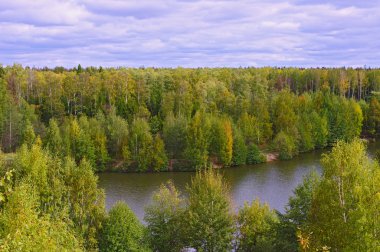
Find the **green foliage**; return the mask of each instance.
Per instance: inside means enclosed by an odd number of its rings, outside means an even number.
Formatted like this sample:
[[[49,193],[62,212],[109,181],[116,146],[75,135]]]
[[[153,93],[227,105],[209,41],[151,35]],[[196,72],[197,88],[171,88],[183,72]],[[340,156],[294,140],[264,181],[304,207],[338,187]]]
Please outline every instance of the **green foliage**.
[[[33,126],[29,120],[26,120],[24,123],[24,127],[22,133],[22,138],[21,143],[26,144],[29,146],[31,146],[34,142],[36,137]]]
[[[151,156],[152,162],[151,166],[153,170],[154,171],[163,171],[167,170],[168,164],[168,160],[165,152],[165,148],[164,143],[160,136],[158,135],[157,135],[154,137],[153,144],[151,152],[152,150],[152,158]]]
[[[275,148],[279,151],[279,158],[283,160],[285,160],[293,158],[293,156],[297,155],[298,152],[296,144],[293,138],[285,133],[286,132],[280,131],[277,135],[274,140],[274,144]]]
[[[137,162],[137,167],[138,171],[147,171],[151,162],[151,149],[153,141],[153,138],[150,132],[150,128],[148,123],[143,119],[138,118],[132,123],[131,127],[130,138],[131,138],[130,143],[130,150],[132,154],[132,158]]]
[[[169,114],[166,118],[164,122],[163,129],[163,137],[168,154],[171,158],[175,157],[182,158],[186,143],[187,123],[186,119],[183,117],[174,117],[173,114]]]
[[[372,135],[377,135],[380,129],[380,103],[377,98],[373,97],[370,101],[368,111],[367,120],[366,125],[367,123],[367,128],[368,132]]]
[[[183,248],[185,239],[183,231],[186,224],[185,215],[184,201],[181,197],[180,194],[173,184],[170,180],[168,183],[161,185],[160,189],[153,195],[153,203],[145,209],[145,216],[144,218],[147,223],[148,238],[150,242],[152,250],[166,252],[174,251],[173,252],[179,251]]]
[[[233,218],[230,212],[231,208],[228,192],[228,187],[222,179],[221,175],[210,169],[197,172],[191,183],[187,188],[189,195],[189,200],[187,212],[187,236],[189,244],[198,251],[226,251],[231,248],[234,228],[233,222]]]
[[[262,205],[256,198],[250,205],[246,202],[242,208],[239,211],[237,218],[238,231],[237,233],[238,235],[236,243],[236,251],[273,251],[273,226],[278,222],[277,217],[274,211],[270,210],[269,206],[266,204]]]
[[[254,144],[250,144],[248,148],[247,161],[246,163],[249,164],[255,164],[264,163],[266,160],[266,156],[261,153],[259,148],[258,146]]]
[[[124,202],[117,202],[111,209],[108,216],[104,222],[104,226],[101,234],[101,238],[100,251],[148,251],[145,246],[143,242],[144,228],[132,211]]]
[[[47,149],[53,154],[59,155],[60,156],[62,155],[63,147],[63,142],[59,128],[56,120],[52,118],[49,122],[49,127],[48,127],[46,136],[44,139],[44,144]]]
[[[93,173],[93,169],[88,161],[82,160],[78,166],[71,160],[67,159],[65,163],[64,168],[70,176],[66,176],[65,181],[68,188],[68,201],[70,205],[69,215],[74,223],[76,232],[85,239],[85,247],[89,249],[93,249],[97,247],[97,237],[103,221],[105,211],[104,206],[104,193],[102,189],[97,188],[98,177]]]
[[[310,116],[310,120],[312,127],[312,131],[313,141],[315,145],[315,147],[320,148],[324,148],[327,144],[329,131],[328,130],[328,123],[326,117],[320,116],[314,111],[313,111]]]
[[[208,158],[209,136],[210,126],[210,122],[203,112],[197,111],[192,119],[188,128],[186,142],[185,157],[193,163],[193,166],[199,169],[207,165]]]
[[[287,153],[283,158],[289,158],[298,152],[304,152],[330,145],[341,139],[348,140],[359,136],[362,132],[374,136],[379,129],[377,116],[379,104],[377,96],[380,87],[376,84],[380,79],[377,69],[298,69],[294,68],[200,69],[170,69],[96,68],[92,67],[67,70],[61,67],[41,70],[14,65],[4,68],[0,84],[0,132],[1,148],[7,152],[14,151],[26,141],[31,145],[36,135],[42,136],[43,144],[61,157],[69,155],[78,163],[85,157],[97,171],[110,170],[150,171],[163,169],[152,166],[155,158],[152,150],[153,136],[160,135],[165,144],[165,152],[174,168],[180,167],[193,170],[204,166],[211,162],[224,166],[244,164],[246,154],[240,135],[245,145],[271,146],[275,136],[284,131],[294,145],[294,153]],[[45,124],[51,119],[55,120],[59,129],[53,124],[47,128]],[[236,125],[241,134],[235,132],[231,125]],[[59,130],[62,140],[60,147]]]
[[[374,251],[380,246],[378,236],[380,224],[378,217],[378,208],[380,204],[379,197],[373,196],[379,193],[380,185],[380,174],[378,164],[373,162],[367,157],[364,144],[359,140],[356,139],[349,143],[338,141],[330,154],[325,154],[322,159],[323,173],[322,178],[315,191],[311,205],[309,221],[304,233],[310,233],[310,248],[320,248],[327,245],[331,250],[342,251]]]
[[[100,124],[105,128],[104,130],[106,134],[107,150],[109,154],[116,158],[121,159],[124,161],[130,161],[131,155],[129,148],[129,129],[128,122],[119,116],[117,116],[114,108],[112,108],[106,118],[103,113],[99,112],[96,117]]]
[[[275,243],[274,241],[275,248],[278,252],[280,250],[286,252],[298,251],[300,249],[298,239],[296,235],[298,230],[304,228],[308,222],[308,217],[311,207],[314,193],[319,183],[320,178],[318,174],[314,171],[303,178],[303,183],[297,186],[293,191],[294,195],[290,197],[287,205],[284,214],[278,213],[279,221],[276,226],[275,231]]]
[[[248,151],[244,141],[244,139],[240,131],[237,127],[234,127],[233,130],[233,145],[232,160],[232,164],[235,165],[242,165],[246,164],[247,154]]]
[[[212,122],[210,132],[210,154],[215,155],[220,163],[226,166],[228,166],[231,164],[233,151],[233,141],[232,128],[230,120],[226,119],[214,119]]]
[[[7,203],[0,217],[0,250],[3,251],[83,251],[81,240],[76,237],[75,234],[70,226],[70,222],[58,219],[53,219],[47,215],[39,211],[38,195],[34,192],[33,187],[26,184],[19,184],[10,195]]]
[[[73,229],[77,237],[83,240],[83,245],[88,249],[95,249],[97,246],[97,236],[100,229],[104,214],[104,195],[103,191],[97,188],[97,178],[90,164],[84,159],[79,166],[69,157],[63,164],[57,157],[52,157],[49,152],[42,149],[40,145],[34,144],[29,148],[24,144],[17,153],[12,165],[14,172],[15,182],[15,186],[24,183],[33,185],[34,191],[37,197],[38,209],[40,213],[45,214],[57,219],[64,219],[69,222],[73,222]]]

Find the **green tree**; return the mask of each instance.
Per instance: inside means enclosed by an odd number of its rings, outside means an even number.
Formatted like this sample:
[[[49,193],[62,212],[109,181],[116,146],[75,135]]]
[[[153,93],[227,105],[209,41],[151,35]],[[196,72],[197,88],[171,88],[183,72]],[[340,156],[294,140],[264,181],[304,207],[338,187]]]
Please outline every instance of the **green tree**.
[[[233,151],[233,141],[232,128],[230,120],[226,119],[214,119],[211,124],[210,137],[210,153],[216,156],[219,162],[226,166],[228,166],[231,164]]]
[[[28,119],[24,122],[24,126],[22,132],[22,141],[20,141],[24,144],[26,144],[30,147],[34,142],[36,138],[36,137],[33,126],[32,126],[31,122]]]
[[[209,137],[210,124],[209,120],[205,117],[204,113],[198,111],[194,116],[191,121],[187,133],[186,144],[185,155],[188,160],[191,160],[194,168],[199,169],[207,165],[208,157]]]
[[[380,204],[379,197],[374,197],[379,191],[380,187],[379,168],[378,164],[370,160],[366,154],[364,143],[356,139],[349,143],[338,141],[330,154],[325,154],[322,159],[323,173],[321,181],[318,186],[312,201],[308,226],[305,232],[311,234],[310,248],[320,248],[324,246],[328,247],[333,251],[376,251],[379,247],[379,229],[380,225],[377,208]]]
[[[310,116],[310,120],[312,127],[312,133],[313,141],[315,145],[316,148],[322,148],[326,147],[327,144],[329,131],[328,130],[328,123],[326,117],[322,116],[320,116],[314,111],[313,111]]]
[[[64,168],[67,175],[64,177],[66,185],[68,186],[68,203],[70,207],[69,212],[69,216],[73,221],[76,231],[84,240],[85,249],[93,249],[97,248],[98,244],[97,238],[105,215],[104,194],[103,190],[97,187],[98,178],[94,173],[90,163],[84,159],[78,167],[72,159],[67,158],[64,165]]]
[[[44,139],[44,145],[49,149],[51,153],[61,156],[64,153],[61,153],[63,148],[63,142],[61,136],[60,130],[58,126],[57,121],[53,118],[54,119],[50,119],[49,123],[49,127],[48,127],[46,136]]]
[[[246,201],[244,205],[240,210],[237,217],[238,235],[236,243],[236,251],[274,251],[273,246],[273,229],[274,225],[278,222],[277,217],[274,211],[269,209],[269,205],[265,204],[263,205],[256,199],[249,205]]]
[[[144,230],[143,226],[130,208],[123,202],[117,202],[111,209],[108,216],[105,220],[103,229],[101,233],[100,251],[147,251],[146,247],[143,240]]]
[[[186,143],[187,122],[186,118],[182,117],[174,117],[171,112],[166,118],[163,125],[163,137],[168,154],[170,158],[182,158]]]
[[[274,140],[274,144],[275,148],[279,151],[279,158],[285,160],[293,158],[298,152],[296,144],[292,136],[290,136],[285,133],[281,131],[282,132],[278,133]]]
[[[377,98],[372,98],[369,103],[368,114],[367,124],[368,130],[370,134],[374,135],[378,134],[379,131],[380,133],[380,103]]]
[[[232,160],[232,164],[235,165],[242,165],[246,164],[247,155],[247,151],[248,151],[243,137],[239,128],[235,127],[233,127],[233,145]]]
[[[52,219],[47,215],[43,214],[39,210],[38,194],[34,192],[33,187],[24,183],[16,187],[9,197],[9,199],[0,217],[0,251],[83,251],[80,236],[78,239],[70,226],[70,222],[57,219]]]
[[[168,160],[165,152],[165,148],[164,143],[160,136],[158,135],[157,135],[154,137],[153,144],[151,152],[152,150],[152,155],[151,160],[152,158],[152,164],[151,164],[153,171],[163,171],[167,170],[168,164]]]
[[[144,218],[147,223],[148,237],[153,251],[158,251],[166,252],[174,251],[172,252],[180,251],[184,245],[184,235],[182,231],[185,224],[184,220],[185,216],[184,217],[185,210],[184,201],[181,197],[180,194],[171,181],[161,185],[159,190],[153,195],[153,202],[145,210],[145,216]]]
[[[211,169],[197,172],[191,183],[187,188],[189,194],[189,198],[187,216],[188,235],[189,245],[200,251],[227,251],[231,248],[234,230],[233,218],[230,212],[231,208],[228,192],[228,187],[222,179],[221,175],[216,173]]]
[[[153,142],[153,138],[150,132],[149,124],[143,119],[137,118],[139,119],[135,119],[131,126],[130,139],[131,137],[130,144],[130,152],[131,150],[133,160],[136,161],[138,171],[145,171],[150,167],[148,167],[151,163],[151,158],[152,156],[151,149]]]
[[[260,151],[259,147],[255,144],[251,143],[248,148],[247,161],[246,163],[249,164],[255,164],[262,163],[266,161],[266,157]]]
[[[297,230],[304,229],[308,221],[308,217],[311,207],[314,193],[319,183],[320,178],[318,174],[314,171],[304,177],[303,183],[299,185],[294,189],[293,193],[294,195],[290,197],[287,205],[285,208],[285,214],[278,213],[279,221],[276,226],[275,231],[275,241],[274,243],[276,251],[281,251],[288,252],[297,251],[300,249],[297,234]]]

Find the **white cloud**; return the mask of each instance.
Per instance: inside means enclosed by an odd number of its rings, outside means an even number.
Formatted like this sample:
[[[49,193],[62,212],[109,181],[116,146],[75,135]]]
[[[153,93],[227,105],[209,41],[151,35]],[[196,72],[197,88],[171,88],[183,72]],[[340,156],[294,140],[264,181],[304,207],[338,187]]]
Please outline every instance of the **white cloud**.
[[[70,67],[79,63],[83,65],[128,66],[209,66],[259,66],[272,65],[319,66],[362,65],[379,66],[380,46],[378,42],[380,37],[380,9],[379,5],[364,5],[349,1],[345,4],[328,1],[291,1],[287,2],[273,1],[222,1],[165,1],[161,0],[141,1],[102,0],[98,1],[82,0],[65,0],[0,1],[0,62],[7,64],[17,62],[25,65],[48,66],[62,65]]]

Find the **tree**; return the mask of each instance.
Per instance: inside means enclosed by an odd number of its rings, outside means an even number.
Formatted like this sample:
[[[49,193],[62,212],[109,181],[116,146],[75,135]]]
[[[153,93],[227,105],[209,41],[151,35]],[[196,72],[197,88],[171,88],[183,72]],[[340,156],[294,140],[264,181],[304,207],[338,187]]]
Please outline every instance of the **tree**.
[[[240,130],[236,127],[233,127],[233,145],[232,160],[232,164],[237,166],[246,164],[247,154],[247,148],[245,144],[245,142]]]
[[[108,216],[104,222],[104,226],[101,234],[100,251],[147,251],[145,244],[143,242],[144,228],[132,211],[124,202],[117,202],[111,209]]]
[[[66,176],[64,176],[65,182],[68,187],[68,202],[70,207],[69,214],[70,217],[74,223],[76,232],[84,238],[84,244],[86,249],[93,249],[97,248],[98,244],[97,238],[105,215],[104,202],[104,194],[103,190],[98,188],[97,185],[98,178],[94,173],[90,163],[84,158],[77,167],[71,158],[67,158],[64,165]]]
[[[130,143],[130,152],[131,150],[133,160],[137,162],[137,167],[138,171],[146,171],[151,163],[151,147],[153,142],[153,138],[150,132],[149,124],[143,119],[138,118],[132,123],[131,127],[130,138],[131,138]]]
[[[265,204],[263,205],[256,199],[249,205],[246,201],[241,209],[240,209],[237,217],[238,233],[236,248],[236,251],[273,251],[273,236],[272,232],[273,226],[278,222],[277,217],[274,211],[269,209],[269,205]]]
[[[285,133],[286,132],[281,132],[277,134],[276,138],[274,140],[274,145],[279,152],[279,155],[280,159],[285,160],[293,158],[297,153],[298,152],[297,147],[293,138]]]
[[[191,121],[187,131],[186,145],[185,154],[186,158],[192,162],[193,166],[197,169],[207,166],[208,156],[209,138],[210,122],[201,111],[197,111]]]
[[[0,250],[5,251],[28,251],[32,250],[39,251],[83,251],[80,237],[78,238],[73,231],[69,222],[58,219],[53,219],[43,213],[38,211],[39,202],[38,201],[38,196],[34,191],[33,186],[23,183],[16,187],[9,197],[9,199],[4,209],[0,218],[0,224],[1,228],[0,233]]]
[[[320,116],[314,111],[313,111],[310,116],[310,120],[312,127],[312,137],[316,148],[324,148],[327,144],[329,131],[328,133],[328,123],[326,117],[322,116]]]
[[[359,140],[355,139],[350,144],[339,140],[330,154],[325,154],[322,159],[323,173],[322,178],[313,197],[309,216],[308,226],[305,232],[310,234],[310,248],[320,248],[324,246],[328,247],[333,251],[373,251],[379,248],[379,229],[380,225],[377,208],[380,204],[379,197],[373,196],[380,191],[380,174],[378,164],[372,161],[367,157],[364,144]]]
[[[145,210],[145,216],[144,218],[147,223],[147,228],[149,240],[153,251],[163,251],[172,252],[180,251],[184,245],[184,235],[182,231],[184,228],[184,217],[185,210],[184,201],[181,197],[180,194],[171,181],[161,185],[159,190],[153,195],[153,202]]]
[[[210,153],[216,156],[219,162],[226,166],[230,166],[232,159],[233,145],[233,141],[232,128],[230,120],[226,119],[214,119],[211,126],[210,133]]]
[[[174,117],[171,112],[166,118],[163,125],[163,137],[168,154],[170,158],[182,158],[185,149],[186,141],[187,123],[186,118],[182,117]]]
[[[26,120],[24,124],[23,130],[22,133],[22,141],[20,141],[24,144],[26,144],[30,147],[33,144],[36,137],[33,126],[29,120]]]
[[[154,138],[152,149],[152,158],[151,156],[152,162],[151,166],[154,172],[155,171],[163,171],[167,170],[168,164],[168,160],[165,152],[165,148],[164,143],[160,136],[158,135],[157,134]]]
[[[210,252],[217,251],[226,251],[231,248],[234,229],[232,216],[230,213],[231,208],[228,193],[228,187],[222,179],[221,175],[208,168],[207,170],[197,172],[191,183],[187,188],[189,194],[189,198],[187,214],[187,227],[188,225],[187,236],[189,241],[189,245],[200,251],[206,251]]]
[[[368,130],[370,134],[375,135],[380,131],[380,103],[377,98],[372,98],[370,101],[368,111],[369,111],[367,123],[368,125]]]
[[[96,165],[97,170],[104,170],[107,162],[109,158],[107,147],[107,138],[104,130],[101,124],[96,118],[92,118],[88,121],[91,126],[91,131],[89,128],[90,137],[93,143],[94,147],[94,153]]]
[[[274,243],[276,251],[280,250],[286,252],[298,251],[300,249],[297,235],[297,231],[305,228],[305,227],[308,222],[308,218],[311,207],[314,193],[319,183],[320,178],[318,174],[314,171],[313,171],[305,176],[302,183],[295,188],[293,192],[294,195],[290,197],[287,205],[285,208],[285,214],[278,213],[279,221],[275,228],[275,241]]]
[[[246,163],[249,164],[257,164],[262,163],[266,161],[266,157],[260,152],[260,150],[257,145],[253,144],[250,144],[248,148],[247,161]]]
[[[60,130],[58,126],[57,121],[53,118],[54,119],[50,119],[49,123],[49,127],[48,127],[46,136],[44,139],[44,145],[49,149],[51,153],[61,156],[64,153],[61,153],[63,148],[63,142],[61,137]]]

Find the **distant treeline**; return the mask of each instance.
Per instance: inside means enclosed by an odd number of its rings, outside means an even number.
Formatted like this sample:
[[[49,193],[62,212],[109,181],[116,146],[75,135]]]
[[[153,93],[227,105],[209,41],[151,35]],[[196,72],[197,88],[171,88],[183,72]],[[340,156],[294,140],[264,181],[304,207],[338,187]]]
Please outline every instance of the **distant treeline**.
[[[67,70],[61,67],[53,69],[36,69],[15,65],[0,68],[0,127],[1,149],[6,152],[13,152],[24,143],[30,146],[41,138],[43,147],[59,157],[70,156],[78,163],[85,157],[98,171],[109,169],[120,171],[145,171],[188,170],[207,166],[209,162],[219,166],[227,166],[258,163],[266,161],[263,152],[277,152],[281,159],[288,159],[299,153],[330,145],[341,139],[348,140],[363,134],[375,138],[380,126],[380,106],[378,95],[380,88],[380,69],[325,68],[308,69],[290,68],[209,68],[187,69],[142,68],[138,69],[126,68],[76,68]]]

